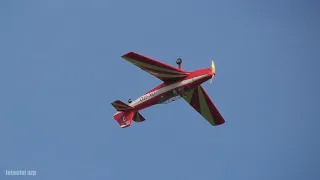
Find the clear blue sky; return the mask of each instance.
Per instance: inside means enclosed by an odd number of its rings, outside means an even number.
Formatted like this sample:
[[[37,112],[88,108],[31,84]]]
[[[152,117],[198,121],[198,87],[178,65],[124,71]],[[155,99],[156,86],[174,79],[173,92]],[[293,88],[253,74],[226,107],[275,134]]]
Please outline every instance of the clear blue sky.
[[[78,179],[108,179],[113,180],[136,179],[144,180],[182,179],[225,180],[244,179],[249,180],[320,179],[319,100],[320,19],[320,2],[309,0],[252,1],[167,0],[157,1],[85,0],[7,1],[0,2],[0,171],[0,179],[31,179],[35,180]],[[217,74],[211,86],[208,82],[203,85],[227,121],[223,126],[213,127],[182,100],[166,105],[160,105],[140,112],[146,119],[145,123],[133,124],[129,129],[121,129],[111,116],[116,112],[109,103],[118,99],[125,101],[130,98],[135,99],[161,82],[119,57],[129,51],[135,51],[173,65],[178,57],[183,58],[183,67],[188,70],[210,67],[211,59],[215,60]],[[5,170],[25,169],[38,171],[36,177],[11,177],[3,175]]]

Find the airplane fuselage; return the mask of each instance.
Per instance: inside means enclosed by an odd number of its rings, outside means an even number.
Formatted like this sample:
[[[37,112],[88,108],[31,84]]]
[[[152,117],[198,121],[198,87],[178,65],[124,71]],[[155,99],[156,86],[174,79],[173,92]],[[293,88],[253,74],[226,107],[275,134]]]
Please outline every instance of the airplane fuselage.
[[[210,68],[206,68],[202,69],[191,72],[188,76],[180,80],[173,82],[167,83],[163,83],[157,86],[150,91],[145,94],[132,102],[129,105],[136,111],[138,111],[157,104],[161,104],[161,103],[169,98],[180,95],[182,96],[190,90],[195,87],[210,79],[215,75]]]

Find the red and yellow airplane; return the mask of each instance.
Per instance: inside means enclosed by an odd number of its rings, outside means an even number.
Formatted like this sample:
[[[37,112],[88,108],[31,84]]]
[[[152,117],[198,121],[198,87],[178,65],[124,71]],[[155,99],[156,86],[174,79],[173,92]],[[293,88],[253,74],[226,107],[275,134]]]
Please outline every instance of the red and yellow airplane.
[[[133,52],[129,52],[121,57],[154,76],[163,81],[163,83],[157,86],[145,94],[134,101],[129,99],[127,104],[119,100],[115,101],[111,103],[117,112],[113,117],[119,124],[123,128],[129,127],[133,121],[138,122],[144,121],[146,119],[138,112],[141,110],[154,105],[168,103],[176,100],[182,98],[194,108],[198,112],[211,124],[214,126],[223,124],[225,121],[204,89],[201,85],[204,82],[210,79],[210,84],[215,74],[215,66],[212,60],[212,68],[199,69],[192,72],[189,72],[181,68],[182,61],[179,57],[176,62],[180,67],[176,68],[145,56]]]

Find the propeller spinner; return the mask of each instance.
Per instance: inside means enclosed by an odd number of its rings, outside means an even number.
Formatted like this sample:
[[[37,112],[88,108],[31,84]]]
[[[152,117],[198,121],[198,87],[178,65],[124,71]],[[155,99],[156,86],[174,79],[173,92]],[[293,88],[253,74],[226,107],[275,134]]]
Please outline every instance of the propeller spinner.
[[[213,59],[212,62],[211,69],[212,67],[211,71],[212,69],[212,77],[210,81],[210,85],[212,82],[213,78],[215,74],[215,65]]]

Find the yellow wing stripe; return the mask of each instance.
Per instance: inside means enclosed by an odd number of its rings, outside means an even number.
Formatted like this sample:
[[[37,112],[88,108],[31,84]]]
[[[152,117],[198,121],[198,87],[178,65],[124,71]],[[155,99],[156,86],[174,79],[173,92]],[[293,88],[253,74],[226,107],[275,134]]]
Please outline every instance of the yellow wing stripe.
[[[206,119],[213,125],[215,125],[215,123],[213,117],[212,117],[210,109],[207,103],[203,93],[200,87],[201,86],[197,86],[198,90],[199,100],[201,113],[205,118]]]
[[[189,103],[190,103],[194,92],[194,88],[192,89],[188,92],[186,96],[184,96],[184,99]]]

